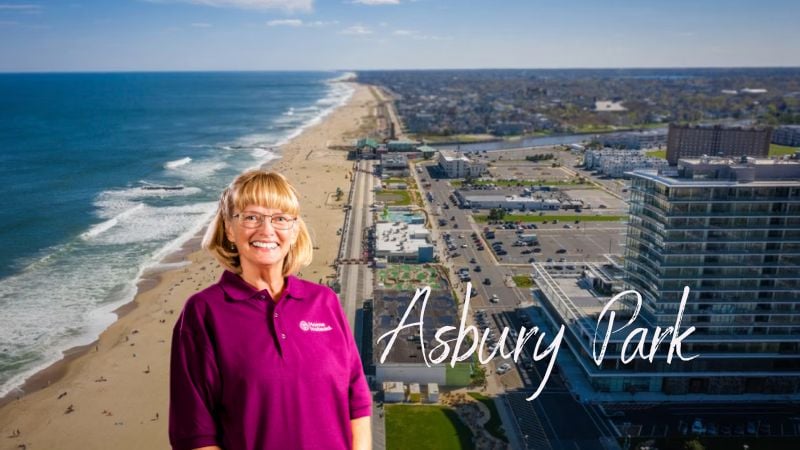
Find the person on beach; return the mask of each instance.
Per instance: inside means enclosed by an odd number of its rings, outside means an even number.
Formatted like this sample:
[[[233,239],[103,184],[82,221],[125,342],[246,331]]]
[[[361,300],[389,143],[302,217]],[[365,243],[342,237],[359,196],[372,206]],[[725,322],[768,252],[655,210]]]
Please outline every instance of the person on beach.
[[[311,262],[312,242],[300,212],[297,192],[281,174],[254,169],[239,175],[221,195],[218,210],[204,237],[203,244],[226,268],[219,281],[188,299],[173,330],[170,377],[169,438],[174,450],[204,449],[247,450],[280,449],[371,449],[370,417],[372,400],[352,332],[336,294],[328,287],[300,279],[294,275]]]

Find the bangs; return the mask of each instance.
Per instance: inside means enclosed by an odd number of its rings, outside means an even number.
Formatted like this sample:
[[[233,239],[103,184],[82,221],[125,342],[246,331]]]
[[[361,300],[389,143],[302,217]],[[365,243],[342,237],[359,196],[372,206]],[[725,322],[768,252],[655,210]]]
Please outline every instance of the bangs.
[[[255,205],[270,209],[277,209],[285,213],[297,216],[300,208],[296,192],[284,177],[275,173],[256,172],[252,177],[243,181],[240,187],[234,193],[232,214],[235,210],[241,211],[248,206]]]

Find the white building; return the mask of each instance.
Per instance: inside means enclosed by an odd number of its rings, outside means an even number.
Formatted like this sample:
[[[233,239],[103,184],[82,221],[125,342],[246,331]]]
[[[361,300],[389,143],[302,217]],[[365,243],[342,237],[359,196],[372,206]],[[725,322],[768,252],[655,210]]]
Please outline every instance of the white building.
[[[427,388],[427,401],[431,403],[437,403],[439,400],[439,386],[435,383],[428,383]]]
[[[399,403],[405,401],[405,387],[402,382],[392,381],[386,381],[382,383],[385,403]]]
[[[433,245],[430,241],[430,231],[422,224],[411,224],[403,222],[377,222],[376,227],[376,250],[375,257],[384,258],[389,262],[423,263],[432,261],[434,253]]]
[[[584,165],[587,169],[594,170],[601,174],[614,178],[621,178],[626,176],[625,173],[635,170],[642,169],[657,169],[668,166],[668,162],[663,159],[645,156],[644,152],[633,150],[602,149],[604,150],[591,150],[587,151],[584,161]]]
[[[482,175],[486,172],[487,168],[485,163],[477,162],[472,161],[461,153],[449,150],[439,150],[438,164],[442,171],[450,178],[478,177]]]
[[[409,176],[409,165],[407,156],[405,154],[397,153],[392,153],[390,154],[384,154],[380,156],[381,166],[381,172],[384,174],[390,174],[402,176]]]
[[[661,148],[666,146],[668,133],[667,129],[653,129],[655,130],[625,132],[604,134],[599,136],[598,140],[603,146],[617,148],[636,149]]]
[[[512,210],[524,210],[528,211],[551,210],[559,210],[561,207],[561,203],[558,199],[546,198],[525,197],[514,195],[491,195],[461,194],[463,206],[467,208],[489,209],[496,208],[502,208]]]

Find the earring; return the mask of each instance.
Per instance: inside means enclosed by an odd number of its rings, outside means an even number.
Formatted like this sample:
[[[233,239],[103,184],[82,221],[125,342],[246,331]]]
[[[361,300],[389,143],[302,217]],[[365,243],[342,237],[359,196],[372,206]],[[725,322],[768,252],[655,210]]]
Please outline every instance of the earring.
[[[230,250],[235,251],[236,249],[236,247],[234,243],[231,243],[230,246]]]

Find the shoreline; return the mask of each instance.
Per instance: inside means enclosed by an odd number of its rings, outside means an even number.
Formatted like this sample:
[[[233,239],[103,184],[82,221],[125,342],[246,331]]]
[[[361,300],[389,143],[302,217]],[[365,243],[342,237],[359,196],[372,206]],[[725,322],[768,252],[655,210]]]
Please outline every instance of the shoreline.
[[[0,432],[8,436],[16,429],[21,429],[21,435],[4,441],[0,448],[15,448],[20,444],[65,448],[94,448],[91,444],[107,446],[109,438],[121,443],[120,448],[163,448],[167,443],[169,343],[173,326],[184,303],[192,293],[218,280],[222,267],[199,247],[205,227],[174,251],[164,256],[158,264],[187,264],[160,270],[145,270],[136,284],[136,293],[131,301],[113,311],[118,317],[94,342],[65,350],[61,359],[38,371],[0,400]],[[336,274],[331,267],[339,247],[321,244],[339,238],[335,234],[345,216],[341,205],[330,201],[336,186],[347,187],[351,182],[351,163],[342,151],[328,149],[335,144],[348,143],[370,122],[364,119],[373,112],[374,100],[365,85],[353,84],[354,92],[346,102],[281,146],[281,156],[260,166],[285,173],[301,194],[302,213],[307,219],[315,246],[314,262],[299,274],[312,282],[323,282]],[[111,422],[108,429],[96,430],[104,422]],[[117,413],[122,404],[123,413]]]
[[[118,318],[95,339],[87,344],[70,347],[62,352],[62,358],[51,363],[42,369],[35,372],[19,386],[13,389],[6,395],[0,398],[0,410],[9,404],[22,399],[28,395],[32,394],[60,381],[66,374],[71,363],[88,354],[99,345],[102,335],[138,307],[137,302],[138,297],[156,288],[163,280],[163,274],[173,271],[179,270],[179,268],[166,268],[162,270],[145,270],[136,284],[136,292],[131,300],[112,311]],[[191,238],[178,249],[164,257],[158,264],[184,262],[188,255],[195,252],[201,251],[200,242],[203,232],[201,232]],[[188,249],[187,245],[195,245],[196,249]]]

